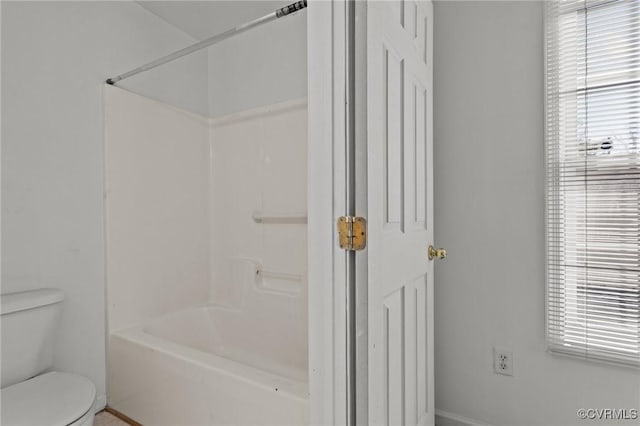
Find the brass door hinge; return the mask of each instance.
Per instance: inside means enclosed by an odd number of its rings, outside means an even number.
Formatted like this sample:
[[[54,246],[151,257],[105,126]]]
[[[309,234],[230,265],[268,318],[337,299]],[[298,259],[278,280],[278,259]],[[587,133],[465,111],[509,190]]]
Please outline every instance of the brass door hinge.
[[[339,244],[340,248],[350,251],[354,251],[363,250],[366,246],[366,219],[362,217],[346,216],[338,217],[337,225],[339,238]]]

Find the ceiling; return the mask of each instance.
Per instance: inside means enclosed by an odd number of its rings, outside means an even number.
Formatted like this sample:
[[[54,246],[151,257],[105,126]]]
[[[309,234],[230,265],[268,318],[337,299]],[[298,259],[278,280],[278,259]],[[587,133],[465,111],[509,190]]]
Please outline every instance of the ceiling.
[[[271,0],[256,0],[252,1],[240,0],[220,1],[212,0],[210,1],[137,1],[141,6],[171,24],[179,28],[196,39],[201,40],[241,24],[265,15],[292,2],[292,0],[279,1]]]

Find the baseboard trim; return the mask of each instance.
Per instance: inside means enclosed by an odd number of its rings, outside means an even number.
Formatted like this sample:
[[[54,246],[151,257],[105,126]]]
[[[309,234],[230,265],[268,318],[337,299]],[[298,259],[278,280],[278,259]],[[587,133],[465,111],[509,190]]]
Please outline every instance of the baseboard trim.
[[[109,413],[118,418],[124,422],[132,426],[143,426],[142,424],[137,422],[124,414],[112,408],[107,405],[104,410],[105,411]]]
[[[435,425],[438,426],[492,426],[486,423],[462,416],[460,415],[437,409],[435,412]]]

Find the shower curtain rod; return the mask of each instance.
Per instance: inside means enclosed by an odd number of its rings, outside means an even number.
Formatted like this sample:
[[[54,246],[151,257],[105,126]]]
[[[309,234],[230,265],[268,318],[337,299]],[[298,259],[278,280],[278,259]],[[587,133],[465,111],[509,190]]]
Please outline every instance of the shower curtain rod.
[[[279,9],[262,17],[241,25],[206,39],[153,61],[120,75],[106,80],[106,83],[112,85],[122,80],[137,74],[147,71],[164,64],[175,60],[189,54],[212,45],[253,28],[263,24],[288,15],[303,9],[307,7],[307,0],[301,0]]]

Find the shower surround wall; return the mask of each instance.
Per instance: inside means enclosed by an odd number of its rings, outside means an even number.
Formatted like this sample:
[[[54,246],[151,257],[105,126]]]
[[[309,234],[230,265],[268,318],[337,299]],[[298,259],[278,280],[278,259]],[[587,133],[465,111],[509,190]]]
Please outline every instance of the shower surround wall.
[[[194,424],[305,424],[308,416],[307,361],[307,262],[306,198],[307,112],[305,100],[285,102],[214,119],[198,116],[114,87],[105,87],[106,110],[106,190],[107,272],[109,341],[108,348],[108,404],[144,424],[170,424],[186,420]],[[183,398],[196,392],[203,398]]]
[[[212,164],[211,225],[212,245],[212,299],[236,306],[242,303],[245,289],[235,285],[228,285],[238,280],[233,276],[248,268],[256,276],[261,290],[281,293],[290,297],[306,297],[307,231],[306,227],[307,111],[305,101],[298,100],[238,113],[213,120],[211,130]],[[291,312],[299,322],[300,327],[306,335],[306,302],[299,300],[296,312]]]
[[[205,118],[179,110],[112,86],[105,86],[106,232],[108,323],[110,331],[119,330],[206,300],[209,292],[208,189],[209,159],[209,123]]]

